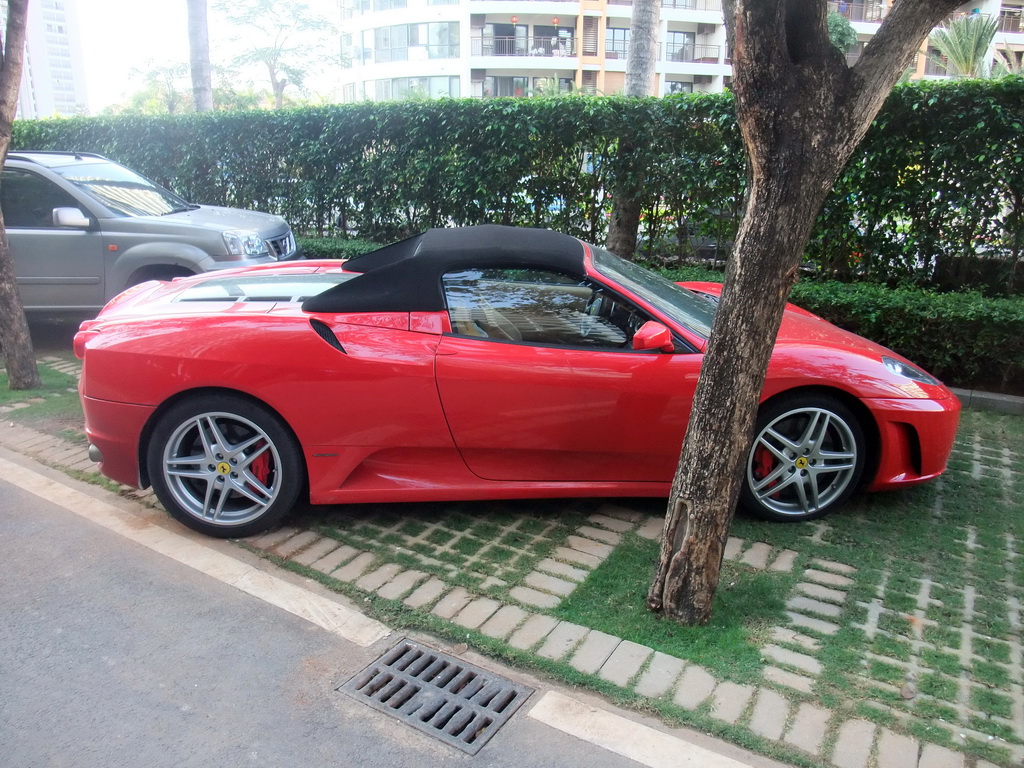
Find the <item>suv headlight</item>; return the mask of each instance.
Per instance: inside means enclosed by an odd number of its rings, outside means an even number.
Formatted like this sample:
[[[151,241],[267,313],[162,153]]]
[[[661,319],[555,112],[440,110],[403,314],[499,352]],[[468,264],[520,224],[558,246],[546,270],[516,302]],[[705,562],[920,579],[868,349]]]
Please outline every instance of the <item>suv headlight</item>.
[[[242,257],[265,255],[269,254],[269,248],[259,234],[253,231],[225,231],[223,236],[227,250],[230,255]]]
[[[883,356],[882,361],[884,365],[890,372],[917,382],[933,385],[940,385],[939,381],[924,371],[916,367],[890,357]]]

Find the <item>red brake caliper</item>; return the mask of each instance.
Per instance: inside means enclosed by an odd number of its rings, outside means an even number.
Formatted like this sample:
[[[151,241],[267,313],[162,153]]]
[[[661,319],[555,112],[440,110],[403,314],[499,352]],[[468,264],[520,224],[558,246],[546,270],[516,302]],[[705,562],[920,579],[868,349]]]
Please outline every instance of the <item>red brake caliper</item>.
[[[774,456],[766,447],[760,446],[755,450],[754,461],[754,477],[759,480],[767,477],[774,467]],[[769,487],[776,485],[778,481],[773,481]]]
[[[269,452],[265,451],[250,463],[249,468],[251,472],[262,485],[266,486],[271,473],[270,457]]]

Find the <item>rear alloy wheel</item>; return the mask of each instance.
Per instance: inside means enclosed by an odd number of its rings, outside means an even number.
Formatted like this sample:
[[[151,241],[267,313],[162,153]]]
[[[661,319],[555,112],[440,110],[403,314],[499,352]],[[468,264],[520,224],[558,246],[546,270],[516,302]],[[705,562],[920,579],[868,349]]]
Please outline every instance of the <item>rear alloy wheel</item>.
[[[149,444],[147,459],[149,473],[155,493],[170,514],[186,526],[211,536],[227,538],[248,536],[275,526],[293,506],[303,485],[303,473],[298,444],[277,416],[262,406],[230,395],[206,395],[183,402],[171,408],[158,422]]]
[[[768,405],[758,417],[755,440],[748,456],[741,496],[741,505],[756,517],[776,521],[801,521],[822,517],[843,503],[857,486],[863,471],[865,444],[862,430],[856,418],[844,404],[832,397],[817,395],[802,398],[798,396],[783,398]]]

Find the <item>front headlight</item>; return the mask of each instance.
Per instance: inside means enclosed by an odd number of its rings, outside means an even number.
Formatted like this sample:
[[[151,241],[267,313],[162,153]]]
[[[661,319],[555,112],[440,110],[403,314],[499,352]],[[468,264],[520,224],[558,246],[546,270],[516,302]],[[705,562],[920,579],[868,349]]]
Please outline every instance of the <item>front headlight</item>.
[[[941,383],[936,379],[921,369],[917,367],[883,355],[882,361],[887,370],[895,374],[917,382],[938,386]]]
[[[269,254],[269,248],[259,234],[253,231],[225,231],[223,236],[227,250],[230,255],[242,257],[265,255]]]

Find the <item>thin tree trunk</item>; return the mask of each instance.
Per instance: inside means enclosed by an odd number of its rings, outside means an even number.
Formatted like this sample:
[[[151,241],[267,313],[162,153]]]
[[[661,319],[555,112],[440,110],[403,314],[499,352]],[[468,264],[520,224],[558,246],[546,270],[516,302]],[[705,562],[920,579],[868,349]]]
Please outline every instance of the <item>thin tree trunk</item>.
[[[637,168],[634,161],[637,147],[632,134],[620,136],[617,163],[617,178],[612,195],[612,208],[606,245],[610,251],[624,258],[631,258],[636,249],[640,218],[643,169]],[[636,0],[633,5],[626,70],[625,95],[633,97],[650,96],[653,89],[657,56],[657,33],[660,17],[661,0]]]
[[[197,112],[213,111],[211,66],[210,59],[207,5],[207,0],[187,0],[188,8],[188,29],[194,106]]]
[[[725,544],[739,492],[767,367],[785,306],[820,206],[889,92],[932,27],[958,5],[958,0],[898,0],[853,69],[847,67],[844,56],[828,41],[825,0],[723,0],[732,54],[738,120],[748,153],[748,196],[696,392],[694,406],[669,500],[658,566],[647,599],[649,608],[693,625],[709,621]]]
[[[0,212],[0,344],[6,363],[10,390],[30,389],[41,386],[30,334],[16,282],[14,267],[2,214]],[[0,41],[0,169],[4,164],[12,136],[12,125],[16,113],[23,63],[28,0],[8,0],[7,23],[4,39]]]

